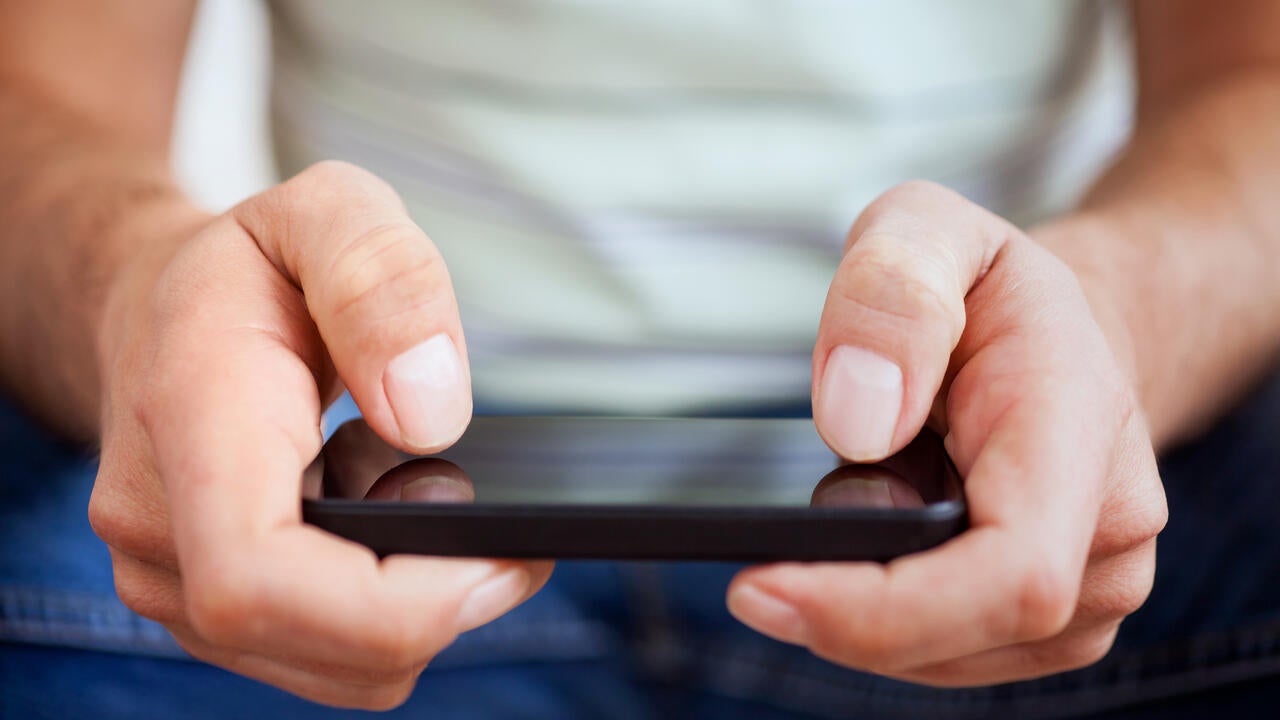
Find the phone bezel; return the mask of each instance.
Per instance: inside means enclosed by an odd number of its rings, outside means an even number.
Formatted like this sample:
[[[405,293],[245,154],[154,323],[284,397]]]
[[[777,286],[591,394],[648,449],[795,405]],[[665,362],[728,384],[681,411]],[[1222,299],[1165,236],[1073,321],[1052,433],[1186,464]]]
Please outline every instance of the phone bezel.
[[[909,509],[757,507],[707,506],[703,507],[588,505],[455,505],[328,499],[303,501],[304,521],[367,546],[380,556],[405,553],[446,556],[581,559],[767,561],[796,560],[859,560],[884,561],[939,545],[967,528],[967,511],[963,499],[949,500]]]
[[[423,503],[332,498],[302,500],[303,519],[310,524],[369,547],[380,556],[405,553],[444,556],[581,559],[761,561],[800,560],[859,560],[884,561],[939,545],[969,527],[962,483],[952,467],[947,481],[955,485],[947,497],[915,508],[858,508],[736,505],[590,504]],[[537,423],[537,417],[517,416],[509,419]],[[589,418],[599,423],[625,418]],[[733,419],[713,417],[710,422]]]

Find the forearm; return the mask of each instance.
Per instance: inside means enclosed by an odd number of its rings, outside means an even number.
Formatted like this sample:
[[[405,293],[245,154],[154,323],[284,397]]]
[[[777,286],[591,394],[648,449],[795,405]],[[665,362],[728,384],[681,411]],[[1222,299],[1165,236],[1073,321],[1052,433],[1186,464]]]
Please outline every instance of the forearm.
[[[1087,196],[1078,212],[1034,230],[1032,235],[1065,260],[1077,272],[1119,354],[1131,360],[1138,392],[1158,448],[1192,435],[1236,401],[1280,358],[1280,204],[1274,200],[1280,177],[1280,77],[1258,72],[1202,87],[1142,121],[1125,153]]]
[[[170,175],[165,150],[167,137],[147,142],[96,124],[90,119],[14,83],[0,83],[0,191],[0,361],[0,388],[50,425],[76,439],[89,440],[96,435],[101,380],[96,353],[106,295],[125,262],[174,237],[202,216],[181,195]]]

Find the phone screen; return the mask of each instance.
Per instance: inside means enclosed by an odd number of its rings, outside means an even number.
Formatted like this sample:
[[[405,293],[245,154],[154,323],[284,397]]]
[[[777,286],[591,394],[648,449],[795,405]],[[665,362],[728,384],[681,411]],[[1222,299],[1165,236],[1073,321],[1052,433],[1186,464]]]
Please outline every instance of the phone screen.
[[[362,420],[351,421],[334,432],[306,480],[306,495],[315,498],[390,502],[457,503],[499,506],[614,506],[907,509],[960,500],[960,482],[937,435],[927,430],[901,452],[877,464],[844,463],[826,446],[809,419],[703,418],[647,418],[483,416],[475,418],[456,445],[436,455],[421,457],[403,454],[380,440]]]

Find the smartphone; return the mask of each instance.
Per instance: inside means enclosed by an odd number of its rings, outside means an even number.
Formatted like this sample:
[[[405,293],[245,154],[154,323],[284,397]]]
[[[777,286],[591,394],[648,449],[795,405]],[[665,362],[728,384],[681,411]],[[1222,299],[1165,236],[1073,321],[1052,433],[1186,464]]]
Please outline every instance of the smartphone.
[[[432,456],[408,456],[383,443],[361,419],[349,422],[335,432],[304,479],[304,521],[370,548],[382,556],[401,553],[472,557],[754,561],[803,560],[886,560],[935,546],[964,531],[968,520],[961,482],[938,436],[927,430],[901,452],[875,465],[842,462],[823,442],[809,419],[479,416],[453,447]]]

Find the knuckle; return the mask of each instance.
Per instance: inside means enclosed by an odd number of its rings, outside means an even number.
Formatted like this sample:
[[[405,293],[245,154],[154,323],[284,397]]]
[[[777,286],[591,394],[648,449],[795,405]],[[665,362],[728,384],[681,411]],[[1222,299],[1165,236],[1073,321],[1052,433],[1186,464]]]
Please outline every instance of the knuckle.
[[[1141,514],[1141,519],[1136,522],[1141,529],[1141,533],[1148,540],[1153,540],[1166,528],[1169,517],[1169,512],[1167,501],[1161,488],[1160,492],[1143,504]]]
[[[139,588],[137,583],[117,570],[114,574],[114,581],[116,593],[119,599],[124,606],[136,614],[151,619],[157,619],[152,611],[154,607],[150,596]]]
[[[87,518],[93,532],[109,547],[155,565],[171,569],[177,566],[162,485],[146,453],[127,447],[137,439],[127,440],[116,437],[105,444],[87,508]]]
[[[1064,630],[1074,613],[1079,590],[1078,585],[1067,572],[1047,562],[1035,563],[1018,578],[1016,585],[1016,619],[1014,637],[1023,640],[1033,640],[1056,636]]]
[[[254,219],[257,226],[269,228],[285,240],[285,244],[291,246],[286,255],[295,255],[298,248],[291,239],[293,228],[308,225],[308,220],[336,226],[341,218],[373,208],[385,207],[388,201],[402,208],[403,204],[394,188],[373,173],[347,162],[335,160],[324,160],[309,166],[286,181],[247,201],[238,207],[238,212]]]
[[[1121,573],[1092,580],[1082,594],[1079,610],[1080,617],[1090,622],[1117,621],[1131,614],[1141,607],[1149,594],[1151,585],[1148,579],[1133,576],[1132,571],[1126,570]]]
[[[173,563],[171,543],[163,510],[150,507],[152,500],[142,501],[128,497],[130,493],[117,489],[111,475],[100,472],[89,501],[87,515],[91,529],[107,546],[139,558],[146,559],[161,565],[169,565]]]
[[[1147,447],[1144,459],[1148,468],[1135,472],[1134,487],[1126,511],[1125,525],[1129,527],[1133,546],[1150,542],[1165,531],[1165,525],[1169,524],[1169,499],[1165,494],[1165,484],[1156,465],[1155,452],[1151,447]]]
[[[1117,617],[1126,617],[1138,611],[1145,603],[1151,593],[1151,582],[1136,583],[1127,587],[1121,592],[1117,594],[1116,598],[1113,602],[1110,615]]]
[[[374,321],[450,298],[448,276],[441,256],[415,226],[406,222],[380,225],[362,234],[341,248],[334,257],[328,275],[331,280],[326,304],[335,317],[350,314],[357,314],[362,322]]]
[[[1101,519],[1105,524],[1105,531],[1101,530],[1094,543],[1094,552],[1105,557],[1136,550],[1154,541],[1163,529],[1168,517],[1168,510],[1162,494],[1155,497],[1143,497],[1130,499],[1120,507],[1108,508],[1108,516]]]
[[[885,235],[862,238],[857,249],[848,256],[838,272],[836,285],[842,299],[851,305],[873,315],[889,315],[909,322],[933,324],[940,320],[958,336],[965,322],[963,293],[958,286],[958,271],[953,261],[945,258],[945,253],[926,252],[912,242]]]
[[[1155,539],[1167,526],[1169,515],[1168,501],[1159,472],[1155,467],[1154,453],[1152,452],[1149,461],[1153,467],[1150,471],[1139,475],[1141,487],[1138,491],[1139,496],[1134,505],[1129,523],[1136,535],[1134,544],[1138,545]]]
[[[139,616],[164,624],[177,622],[183,619],[179,601],[175,602],[174,592],[153,582],[143,581],[117,570],[114,575],[116,593],[123,605]]]
[[[1169,512],[1166,495],[1153,452],[1149,445],[1141,448],[1122,448],[1118,466],[1112,468],[1112,484],[1100,512],[1098,528],[1091,551],[1095,556],[1108,557],[1128,552],[1153,542],[1164,529],[1168,521]]]
[[[120,542],[132,529],[127,516],[119,506],[118,496],[107,488],[113,485],[112,477],[108,471],[100,469],[96,479],[87,509],[88,521],[95,535],[109,546],[117,546]]]
[[[888,189],[874,200],[868,208],[894,208],[936,198],[951,198],[956,197],[956,193],[950,189],[933,181],[922,179],[912,179],[900,183]]]
[[[910,229],[914,232],[926,230],[920,220],[920,211],[943,206],[957,218],[965,216],[969,211],[977,207],[957,192],[935,182],[921,179],[914,179],[897,184],[882,193],[869,203],[859,216],[850,232],[850,241],[862,230],[869,226],[885,224]]]
[[[1122,618],[1132,614],[1142,607],[1148,598],[1154,586],[1156,563],[1154,548],[1152,551],[1144,554],[1138,561],[1138,566],[1126,577],[1122,586],[1115,594],[1111,609],[1113,616]]]
[[[317,162],[307,167],[286,184],[291,183],[304,192],[318,187],[325,189],[339,189],[357,185],[375,183],[382,188],[390,189],[382,180],[372,173],[356,165],[345,161],[328,159]]]

